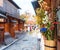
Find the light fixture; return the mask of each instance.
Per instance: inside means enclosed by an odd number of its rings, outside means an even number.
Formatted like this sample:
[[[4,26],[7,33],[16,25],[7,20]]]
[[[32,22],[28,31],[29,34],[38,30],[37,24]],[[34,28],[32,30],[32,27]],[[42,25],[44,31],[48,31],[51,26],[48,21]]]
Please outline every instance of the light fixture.
[[[0,22],[4,22],[4,18],[0,18]]]

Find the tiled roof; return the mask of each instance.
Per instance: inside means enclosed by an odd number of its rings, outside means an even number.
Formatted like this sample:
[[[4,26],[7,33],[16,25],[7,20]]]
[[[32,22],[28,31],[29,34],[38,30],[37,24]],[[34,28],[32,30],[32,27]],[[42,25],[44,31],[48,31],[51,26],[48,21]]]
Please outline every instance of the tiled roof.
[[[22,9],[12,0],[7,0],[10,2],[16,7],[19,9]]]
[[[1,17],[4,18],[8,18],[6,16],[0,13],[0,19]]]

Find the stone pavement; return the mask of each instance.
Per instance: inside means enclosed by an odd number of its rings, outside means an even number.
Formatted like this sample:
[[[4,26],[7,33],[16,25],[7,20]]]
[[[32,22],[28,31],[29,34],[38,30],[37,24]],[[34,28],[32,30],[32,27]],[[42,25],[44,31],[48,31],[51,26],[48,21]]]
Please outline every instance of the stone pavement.
[[[24,38],[20,40],[20,39],[16,42],[10,46],[4,49],[5,50],[39,50],[39,45],[38,47],[39,44],[37,38],[33,37],[28,34],[24,37]]]
[[[42,37],[40,32],[39,31],[40,30],[34,31],[33,31],[31,35],[29,32],[25,32],[20,35],[19,34],[18,32],[16,36],[19,38],[17,39],[15,39],[17,40],[6,47],[2,49],[0,49],[1,50],[44,50],[44,42],[43,37]],[[22,38],[21,39],[21,37],[22,37]],[[39,40],[40,40],[40,41],[39,42]]]
[[[0,50],[2,50],[7,47],[11,45],[13,43],[19,39],[22,39],[26,34],[26,32],[15,32],[17,39],[12,38],[7,32],[5,36],[5,41],[6,45],[2,44],[4,45],[0,45]]]

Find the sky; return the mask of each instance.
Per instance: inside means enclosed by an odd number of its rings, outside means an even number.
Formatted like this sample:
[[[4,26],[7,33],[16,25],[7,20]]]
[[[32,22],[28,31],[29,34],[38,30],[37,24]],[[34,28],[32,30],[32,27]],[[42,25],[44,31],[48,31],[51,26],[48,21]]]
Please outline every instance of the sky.
[[[30,14],[35,15],[35,12],[31,3],[32,0],[12,0],[15,1],[20,8],[21,8],[20,13],[20,14],[24,14],[25,12],[29,12]]]

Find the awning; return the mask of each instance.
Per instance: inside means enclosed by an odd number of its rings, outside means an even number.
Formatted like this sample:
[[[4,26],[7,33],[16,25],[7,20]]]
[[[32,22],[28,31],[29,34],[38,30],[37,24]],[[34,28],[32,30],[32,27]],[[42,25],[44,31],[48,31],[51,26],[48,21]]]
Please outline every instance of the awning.
[[[0,18],[8,18],[6,16],[0,13]]]

